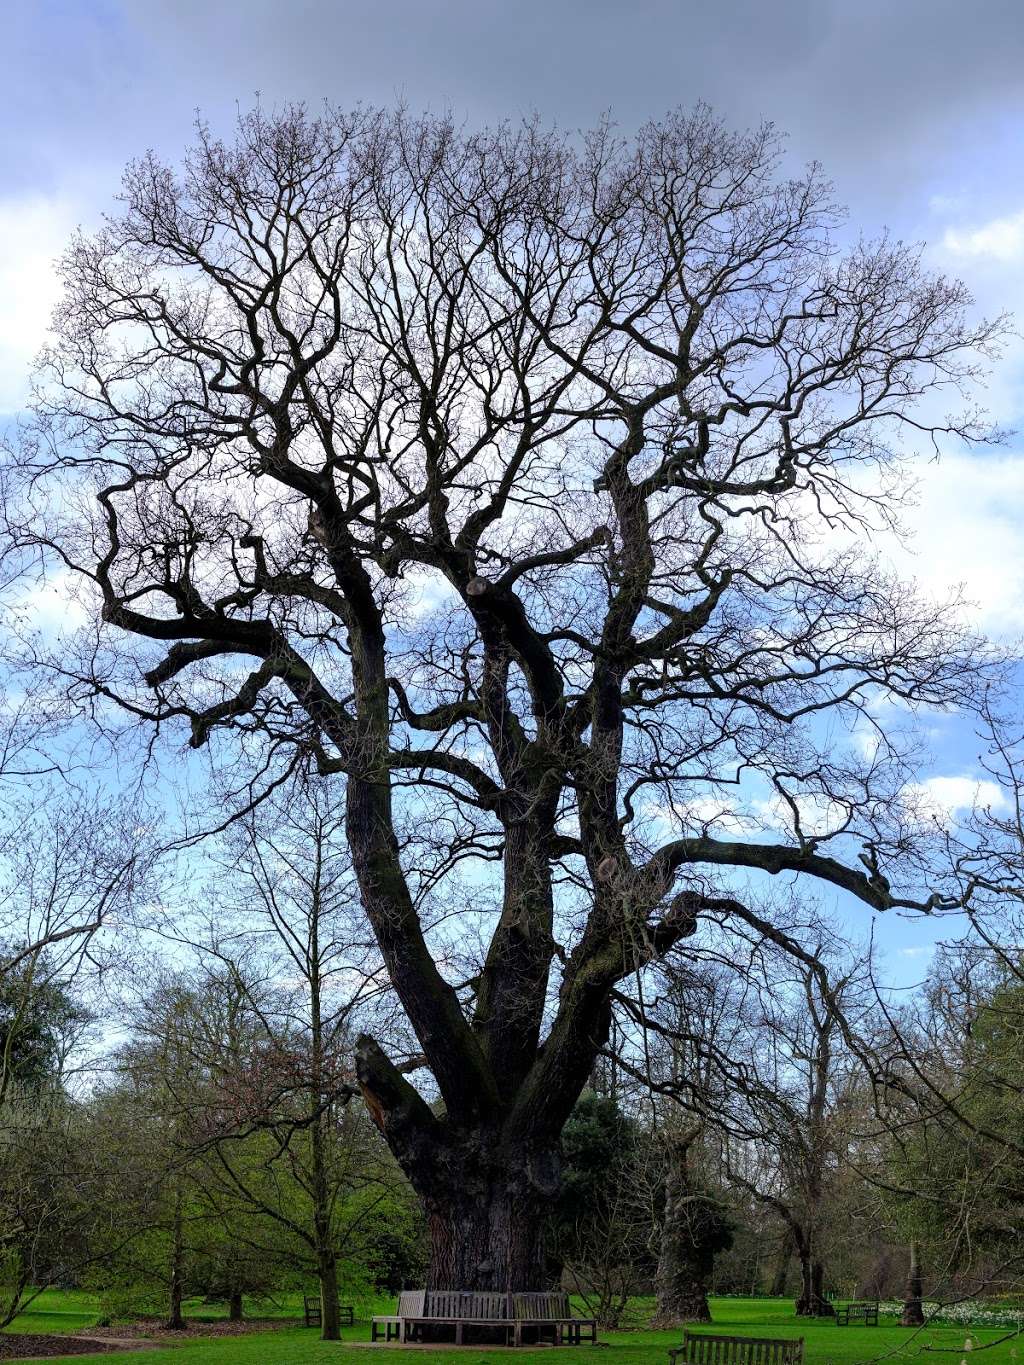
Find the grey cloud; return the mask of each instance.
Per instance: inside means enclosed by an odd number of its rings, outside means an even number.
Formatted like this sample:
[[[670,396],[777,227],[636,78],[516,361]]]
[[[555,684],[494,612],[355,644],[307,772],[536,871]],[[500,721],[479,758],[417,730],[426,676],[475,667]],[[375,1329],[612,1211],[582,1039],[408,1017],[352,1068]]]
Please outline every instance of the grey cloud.
[[[950,176],[967,182],[1007,137],[1007,119],[1020,113],[1024,26],[1019,0],[805,0],[632,0],[384,0],[100,0],[91,7],[23,6],[15,19],[9,71],[24,126],[3,153],[7,184],[23,182],[45,166],[94,165],[112,179],[115,165],[150,144],[173,156],[186,139],[197,106],[218,123],[230,118],[234,102],[288,100],[389,103],[401,97],[415,108],[451,107],[474,122],[535,111],[571,127],[588,124],[607,109],[627,128],[676,104],[703,98],[738,125],[770,117],[789,132],[794,156],[821,159],[867,224],[916,222],[927,190]]]

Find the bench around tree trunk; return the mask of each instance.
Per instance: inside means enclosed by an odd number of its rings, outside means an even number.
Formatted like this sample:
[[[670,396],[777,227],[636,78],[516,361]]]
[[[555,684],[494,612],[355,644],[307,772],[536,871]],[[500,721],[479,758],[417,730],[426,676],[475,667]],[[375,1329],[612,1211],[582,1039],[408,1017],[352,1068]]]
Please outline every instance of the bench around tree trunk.
[[[439,1326],[454,1327],[455,1345],[464,1345],[466,1327],[504,1331],[506,1344],[522,1346],[525,1331],[536,1332],[540,1341],[549,1335],[553,1345],[579,1344],[583,1341],[596,1342],[596,1320],[572,1316],[567,1293],[519,1293],[417,1290],[400,1293],[396,1314],[376,1315],[371,1319],[371,1341],[384,1340],[413,1341],[422,1337],[425,1329]]]
[[[669,1350],[670,1365],[699,1365],[803,1365],[804,1337],[793,1339],[776,1339],[717,1335],[684,1331],[682,1347]]]

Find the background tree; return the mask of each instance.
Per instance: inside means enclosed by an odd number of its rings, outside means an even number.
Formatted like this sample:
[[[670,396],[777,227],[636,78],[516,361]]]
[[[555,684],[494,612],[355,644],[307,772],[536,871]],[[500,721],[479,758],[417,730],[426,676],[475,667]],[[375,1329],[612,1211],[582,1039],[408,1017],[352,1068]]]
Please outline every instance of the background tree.
[[[322,1306],[322,1335],[325,1340],[340,1339],[338,1244],[345,1199],[372,1169],[375,1141],[366,1136],[358,1117],[345,1111],[356,1089],[352,1055],[353,1019],[377,1006],[378,1023],[385,1017],[380,998],[386,987],[378,956],[357,915],[358,895],[345,836],[344,810],[323,780],[292,783],[228,829],[222,854],[216,857],[217,910],[201,952],[222,966],[239,993],[238,1006],[254,1032],[248,1045],[265,1059],[266,1074],[251,1121],[272,1134],[279,1162],[286,1162],[304,1197],[294,1212],[314,1253]],[[253,1182],[254,1168],[236,1168],[233,1154],[240,1150],[230,1129],[218,1148],[218,1160],[239,1194],[258,1208],[266,1197]],[[376,1161],[377,1173],[364,1188],[364,1218],[396,1182],[388,1160]],[[255,988],[244,961],[255,953],[262,963]],[[308,1204],[308,1223],[298,1208]]]
[[[705,1146],[716,1152],[724,1182],[755,1200],[764,1213],[778,1220],[779,1243],[785,1253],[787,1239],[801,1268],[798,1314],[831,1314],[826,1291],[825,1248],[838,1243],[838,1226],[852,1215],[849,1151],[857,1136],[852,1119],[857,1093],[872,1077],[867,1021],[871,996],[863,958],[845,947],[818,913],[797,905],[775,906],[763,912],[770,936],[749,935],[744,956],[731,941],[728,961],[721,960],[721,944],[713,933],[702,945],[687,945],[663,963],[649,989],[619,998],[638,1029],[643,1066],[635,1072],[649,1087],[662,1114],[674,1115],[677,1127],[689,1115],[693,1141],[703,1129]],[[692,1280],[690,1294],[680,1296],[679,1309],[690,1299],[699,1308],[704,1289]],[[682,1258],[672,1274],[680,1289],[688,1279]],[[682,1227],[676,1240],[681,1248],[688,1244]]]
[[[1004,945],[974,937],[944,945],[936,955],[923,989],[910,1005],[886,1011],[879,1049],[888,1063],[878,1090],[880,1139],[864,1172],[889,1208],[894,1231],[907,1245],[909,1253],[905,1302],[906,1325],[917,1325],[927,1279],[931,1302],[1011,1289],[1019,1282],[1021,1210],[1024,1199],[1023,1154],[1019,1138],[1024,1072],[1024,983],[1012,965],[1018,957],[1015,926],[1008,921]]]
[[[691,940],[685,950],[678,949],[631,993],[618,993],[617,1002],[628,1025],[612,1034],[608,1048],[619,1047],[614,1059],[651,1100],[660,1171],[655,1326],[711,1321],[707,1295],[716,1255],[732,1246],[734,1228],[712,1174],[719,1168],[713,1139],[709,1145],[703,1115],[714,1111],[717,1123],[724,1121],[730,1100],[720,1059],[744,1050],[737,1000],[730,976]]]
[[[29,708],[8,708],[0,696],[0,1328],[8,1323],[51,1283],[80,1273],[91,1262],[91,1225],[105,1220],[106,1211],[92,1208],[100,1173],[82,1136],[83,1120],[76,1075],[94,1017],[97,979],[112,957],[111,940],[100,935],[119,919],[134,914],[145,894],[151,854],[146,833],[121,807],[50,783],[54,765],[42,750],[50,736],[45,720]]]
[[[127,171],[121,212],[68,249],[54,344],[39,374],[37,420],[4,475],[9,554],[22,566],[57,562],[78,579],[93,624],[77,645],[26,653],[78,701],[115,700],[132,717],[253,758],[268,784],[309,761],[345,782],[348,842],[366,916],[425,1060],[424,1098],[369,1034],[357,1044],[358,1077],[368,1108],[427,1208],[433,1286],[524,1288],[543,1282],[545,1210],[558,1185],[558,1138],[606,1037],[615,984],[710,920],[725,934],[757,919],[736,889],[735,869],[820,879],[875,910],[928,908],[936,899],[895,799],[910,775],[895,729],[883,732],[875,755],[833,739],[856,724],[878,727],[876,701],[972,706],[981,656],[944,609],[921,603],[858,548],[895,505],[894,455],[902,441],[974,440],[986,433],[976,413],[937,417],[935,401],[970,386],[1001,325],[967,321],[967,291],[925,271],[913,251],[886,240],[839,250],[831,191],[817,168],[786,177],[772,128],[733,135],[701,108],[672,114],[624,144],[602,125],[577,143],[533,125],[463,133],[450,122],[373,111],[242,115],[230,144],[203,128],[180,173],[148,156]],[[449,971],[432,926],[459,906],[483,950],[472,979]],[[753,822],[725,837],[704,811],[740,801]],[[462,900],[462,867],[493,870],[488,895]]]
[[[710,1322],[711,1314],[707,1297],[716,1256],[732,1247],[734,1226],[721,1200],[702,1177],[696,1160],[702,1128],[672,1123],[662,1131],[664,1170],[664,1208],[662,1213],[656,1281],[657,1303],[654,1325],[666,1326],[689,1322]]]
[[[560,1263],[562,1276],[603,1326],[617,1329],[630,1298],[646,1288],[653,1271],[649,1248],[657,1178],[653,1170],[655,1153],[648,1136],[613,1096],[588,1090],[581,1096],[563,1130],[561,1144],[564,1179],[553,1217],[552,1249]]]

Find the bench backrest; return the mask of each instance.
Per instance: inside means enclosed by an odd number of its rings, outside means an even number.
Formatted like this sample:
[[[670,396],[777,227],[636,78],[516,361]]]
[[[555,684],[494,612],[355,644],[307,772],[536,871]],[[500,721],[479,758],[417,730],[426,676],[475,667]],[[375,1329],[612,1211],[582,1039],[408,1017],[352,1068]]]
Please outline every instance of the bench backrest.
[[[548,1321],[569,1318],[569,1295],[563,1292],[532,1292],[513,1294],[513,1317],[518,1320],[527,1320]]]
[[[683,1340],[683,1351],[687,1365],[802,1365],[804,1339],[776,1339],[713,1335],[686,1331]]]
[[[404,1317],[495,1321],[508,1319],[546,1321],[568,1319],[570,1315],[569,1296],[564,1292],[536,1292],[509,1294],[496,1291],[422,1290],[404,1290],[399,1295],[397,1316]],[[751,1365],[791,1365],[790,1361],[754,1361]],[[720,1365],[717,1361],[707,1365]]]
[[[508,1319],[508,1296],[502,1292],[486,1292],[433,1290],[425,1292],[425,1304],[420,1315],[424,1317],[462,1320],[479,1319],[490,1321]]]

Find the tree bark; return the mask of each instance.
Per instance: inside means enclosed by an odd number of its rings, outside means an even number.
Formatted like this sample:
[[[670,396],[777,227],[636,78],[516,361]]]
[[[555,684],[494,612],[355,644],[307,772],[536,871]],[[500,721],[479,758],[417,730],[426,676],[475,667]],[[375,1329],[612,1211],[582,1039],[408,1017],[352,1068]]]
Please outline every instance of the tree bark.
[[[910,1257],[905,1298],[901,1318],[901,1326],[922,1326],[924,1322],[920,1245],[916,1239],[910,1242]]]
[[[240,1288],[232,1288],[229,1297],[229,1321],[238,1322],[243,1320],[243,1305],[242,1292]]]
[[[784,1297],[789,1277],[789,1269],[792,1261],[794,1250],[792,1235],[787,1231],[780,1248],[779,1258],[769,1292],[772,1297]]]
[[[422,1202],[427,1216],[431,1252],[426,1284],[431,1288],[510,1292],[538,1291],[548,1284],[543,1226],[560,1184],[560,1159],[556,1142],[563,1120],[555,1105],[549,1105],[544,1119],[557,1115],[552,1132],[540,1140],[532,1123],[524,1136],[515,1131],[513,1115],[503,1122],[454,1124],[437,1116],[388,1060],[378,1045],[364,1034],[356,1048],[357,1072],[367,1106]]]
[[[184,1244],[181,1191],[180,1186],[176,1188],[174,1202],[169,1290],[169,1315],[166,1327],[172,1330],[184,1330],[185,1324],[182,1309],[184,1293]]]
[[[503,1176],[495,1180],[468,1176],[466,1188],[436,1193],[426,1199],[430,1245],[429,1289],[467,1289],[522,1293],[545,1288],[546,1261],[543,1232],[544,1212],[529,1196],[525,1203],[517,1191],[521,1183]]]
[[[798,1245],[801,1270],[801,1291],[796,1303],[797,1316],[825,1317],[834,1315],[834,1308],[824,1295],[824,1264],[813,1255],[810,1242],[806,1241]]]
[[[652,1326],[667,1327],[692,1322],[710,1322],[711,1318],[707,1297],[707,1281],[713,1265],[713,1256],[701,1234],[702,1219],[696,1203],[689,1170],[689,1148],[695,1134],[691,1132],[667,1143],[665,1183],[665,1207],[656,1277],[657,1307]]]
[[[336,1256],[330,1247],[321,1245],[317,1250],[317,1268],[320,1287],[321,1309],[321,1340],[335,1341],[340,1339],[340,1319]]]

